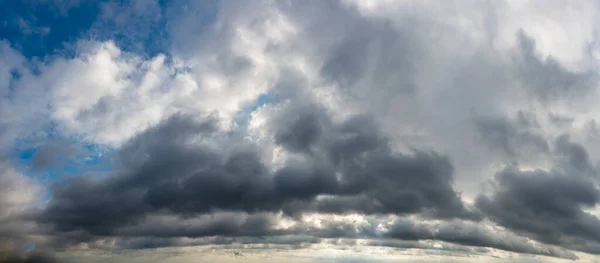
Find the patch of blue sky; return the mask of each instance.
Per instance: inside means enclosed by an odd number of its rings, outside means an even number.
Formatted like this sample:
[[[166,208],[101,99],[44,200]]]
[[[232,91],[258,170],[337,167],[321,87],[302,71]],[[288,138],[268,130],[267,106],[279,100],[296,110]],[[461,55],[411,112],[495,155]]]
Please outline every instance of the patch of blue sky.
[[[184,38],[190,33],[198,34],[197,30],[204,30],[205,26],[215,22],[218,14],[218,0],[197,1],[187,0],[158,0],[156,5],[144,5],[146,0],[93,0],[79,1],[69,6],[61,6],[57,3],[66,1],[16,1],[0,1],[0,40],[6,40],[16,49],[29,59],[34,58],[45,60],[56,55],[69,58],[77,55],[76,42],[83,40],[106,41],[111,40],[122,50],[147,57],[153,57],[159,54],[171,55],[170,51],[174,48],[170,40],[173,32],[180,35],[180,27],[176,24],[186,17],[191,17],[195,21],[184,21],[194,26],[183,31]],[[186,32],[188,29],[195,32]]]
[[[120,1],[108,1],[104,4],[110,3],[111,8],[99,19],[94,24],[88,33],[88,37],[93,40],[102,41],[112,40],[123,51],[137,54],[148,57],[153,57],[160,53],[165,54],[168,50],[168,24],[165,15],[166,1],[158,1],[158,6],[147,5],[145,10],[137,10],[133,0],[122,0]],[[152,0],[145,0],[149,2]]]
[[[270,92],[271,93],[265,93],[260,95],[256,101],[256,103],[255,104],[250,106],[251,113],[252,112],[256,110],[260,107],[265,105],[269,103],[273,103],[277,102],[276,97],[274,93]]]
[[[193,35],[200,36],[204,35],[208,27],[217,21],[219,10],[219,0],[205,0],[201,1],[187,0],[159,0],[164,11],[164,17],[169,21],[165,26],[170,34],[169,37],[177,37],[176,35],[183,29],[183,33],[189,37]],[[186,42],[195,42],[196,38]],[[182,28],[182,24],[184,24],[186,28]],[[193,19],[193,21],[189,21],[189,19]],[[171,47],[172,50],[175,47]]]
[[[172,37],[179,38],[182,28],[181,23],[185,23],[184,31],[184,37],[189,37],[193,35],[203,35],[207,26],[213,24],[217,20],[219,0],[204,0],[200,1],[188,0],[158,0],[156,6],[150,4],[146,5],[146,10],[139,10],[140,3],[144,0],[121,0],[119,1],[109,1],[117,7],[116,16],[125,15],[125,21],[117,21],[109,19],[99,19],[93,26],[90,32],[97,40],[113,40],[118,47],[125,51],[148,57],[153,57],[159,54],[163,54],[170,58],[172,50],[179,48],[173,46]],[[198,45],[198,39],[188,39],[188,41],[178,41],[193,45]],[[194,21],[187,21],[187,17]]]
[[[114,149],[96,144],[78,141],[72,142],[83,149],[85,154],[68,159],[65,165],[60,168],[68,175],[93,174],[99,175],[100,174],[106,174],[112,172],[114,167],[111,156],[115,151]]]
[[[238,125],[245,126],[247,125],[251,114],[255,111],[259,109],[259,108],[268,104],[275,104],[279,102],[278,96],[273,92],[268,92],[259,95],[257,99],[253,102],[243,107],[238,113],[235,119],[235,121]]]
[[[51,1],[0,1],[0,38],[8,41],[12,47],[18,50],[27,58],[42,57],[55,54],[65,49],[65,45],[72,43],[84,35],[98,18],[100,13],[100,1],[81,1],[76,5],[66,8],[60,6]]]

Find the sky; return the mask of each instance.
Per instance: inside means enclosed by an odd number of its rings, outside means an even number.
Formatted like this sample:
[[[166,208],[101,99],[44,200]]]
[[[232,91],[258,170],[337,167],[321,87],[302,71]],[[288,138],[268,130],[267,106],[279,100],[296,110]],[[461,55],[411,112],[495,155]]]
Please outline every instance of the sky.
[[[37,262],[53,263],[74,262],[226,263],[243,262],[338,263],[391,262],[600,262],[600,127],[595,118],[600,115],[600,26],[600,2],[577,0],[204,0],[0,0],[0,263]]]

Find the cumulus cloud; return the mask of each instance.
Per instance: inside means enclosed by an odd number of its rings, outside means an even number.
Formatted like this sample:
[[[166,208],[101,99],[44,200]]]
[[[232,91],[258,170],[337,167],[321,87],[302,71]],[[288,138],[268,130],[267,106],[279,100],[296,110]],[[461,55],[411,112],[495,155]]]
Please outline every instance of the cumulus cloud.
[[[595,216],[583,210],[583,208],[595,206],[598,201],[599,192],[596,183],[585,178],[571,177],[554,173],[550,173],[540,170],[527,172],[512,168],[506,168],[497,174],[499,188],[492,198],[480,197],[477,201],[478,206],[495,221],[504,226],[530,236],[536,239],[552,244],[558,244],[580,250],[597,253],[597,236],[600,220]],[[542,218],[552,218],[552,220],[542,220]]]
[[[120,151],[122,171],[101,180],[84,177],[69,179],[56,185],[53,191],[54,195],[42,217],[65,230],[85,230],[94,234],[111,233],[114,227],[133,221],[146,214],[165,210],[178,214],[201,214],[219,210],[254,212],[258,211],[275,212],[282,211],[291,216],[304,211],[319,211],[331,213],[359,212],[369,214],[407,214],[425,212],[435,217],[457,218],[476,218],[474,214],[465,208],[459,196],[451,187],[452,167],[448,160],[435,153],[419,152],[410,155],[394,154],[386,145],[384,138],[377,138],[377,128],[365,118],[358,117],[339,123],[332,123],[327,115],[315,116],[324,112],[296,110],[286,111],[285,116],[302,122],[312,118],[322,119],[323,131],[312,131],[308,129],[321,129],[321,124],[309,125],[290,134],[276,126],[275,141],[295,155],[284,162],[283,166],[272,169],[263,163],[253,144],[244,141],[239,134],[220,132],[211,121],[196,123],[183,116],[177,116],[140,134],[124,145]],[[349,198],[358,199],[362,202],[343,203]],[[316,134],[327,133],[320,137],[305,134]],[[398,198],[406,201],[398,204]],[[327,198],[317,199],[324,194]]]

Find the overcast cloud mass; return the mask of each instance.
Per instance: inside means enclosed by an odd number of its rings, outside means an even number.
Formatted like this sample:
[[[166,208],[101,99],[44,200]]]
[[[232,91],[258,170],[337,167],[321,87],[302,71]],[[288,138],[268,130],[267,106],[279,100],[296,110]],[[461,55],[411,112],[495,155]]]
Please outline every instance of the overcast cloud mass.
[[[579,0],[423,0],[263,0],[241,1],[217,0],[89,0],[0,0],[0,263],[35,262],[213,262],[342,262],[600,262],[600,197],[600,75],[600,2]]]

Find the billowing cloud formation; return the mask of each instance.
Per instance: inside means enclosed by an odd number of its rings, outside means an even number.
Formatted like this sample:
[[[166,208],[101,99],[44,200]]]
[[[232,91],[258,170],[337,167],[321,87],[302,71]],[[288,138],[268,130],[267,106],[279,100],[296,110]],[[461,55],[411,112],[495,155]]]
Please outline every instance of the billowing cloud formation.
[[[566,154],[565,167],[558,167],[549,171],[540,170],[526,171],[520,170],[516,167],[508,167],[496,174],[497,189],[492,198],[482,196],[477,199],[477,206],[493,220],[506,227],[547,243],[560,245],[594,253],[598,252],[598,231],[600,224],[598,217],[585,211],[584,208],[594,207],[599,202],[600,194],[594,172],[592,179],[586,174],[590,168],[586,151],[580,145],[569,142],[567,137],[562,136],[557,141],[557,150]],[[552,220],[543,220],[543,218],[552,218]]]
[[[408,214],[426,212],[436,217],[449,218],[476,218],[463,205],[458,194],[451,187],[452,167],[447,159],[434,153],[418,152],[410,155],[396,154],[389,149],[385,138],[381,138],[374,123],[363,117],[353,117],[340,123],[332,123],[328,116],[312,107],[302,107],[288,110],[277,118],[292,119],[289,124],[277,119],[275,142],[296,154],[279,167],[267,167],[259,158],[255,145],[246,142],[236,133],[225,134],[218,131],[211,121],[197,124],[184,117],[178,116],[137,136],[123,146],[119,154],[123,171],[100,181],[86,177],[78,177],[57,184],[51,201],[43,218],[66,230],[85,230],[95,234],[112,233],[112,227],[133,221],[146,214],[165,210],[177,214],[202,214],[214,211],[277,212],[282,211],[293,216],[304,211],[332,213],[357,212],[367,214]]]
[[[524,254],[544,260],[556,258],[585,260],[600,253],[599,184],[600,133],[595,118],[598,112],[596,22],[600,14],[597,4],[566,1],[384,1],[202,1],[46,1],[21,10],[48,9],[51,19],[37,13],[16,16],[2,26],[18,38],[0,32],[0,227],[3,262],[37,262],[36,253],[51,248],[72,255],[83,252],[192,247],[305,250],[338,246],[358,251],[391,248],[421,251],[424,259],[433,253],[475,256],[482,260]],[[61,23],[77,11],[91,14],[74,29]],[[53,50],[33,50],[33,38]],[[37,244],[29,258],[19,248]]]

